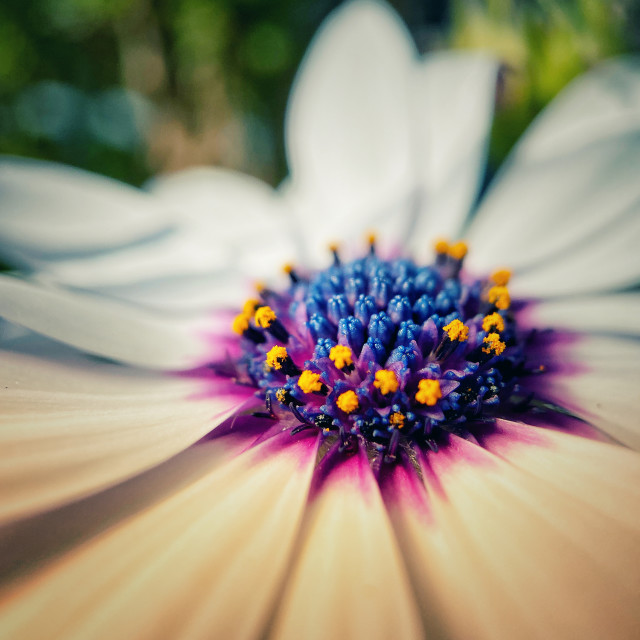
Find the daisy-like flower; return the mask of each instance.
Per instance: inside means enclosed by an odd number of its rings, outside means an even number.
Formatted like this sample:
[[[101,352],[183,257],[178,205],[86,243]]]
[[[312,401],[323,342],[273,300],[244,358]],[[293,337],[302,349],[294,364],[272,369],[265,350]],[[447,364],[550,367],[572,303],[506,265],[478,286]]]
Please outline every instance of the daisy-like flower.
[[[32,274],[0,277],[2,408],[0,450],[2,599],[0,633],[9,638],[630,638],[639,636],[640,544],[638,429],[639,320],[640,240],[640,77],[632,61],[614,61],[578,80],[534,123],[486,194],[470,226],[465,220],[477,197],[491,117],[497,65],[489,58],[458,53],[418,58],[402,25],[388,7],[355,1],[331,16],[315,39],[295,85],[286,119],[290,179],[276,192],[250,178],[219,170],[197,170],[158,179],[144,192],[49,164],[7,159],[0,172],[4,257]],[[338,237],[345,243],[326,256],[319,251]],[[274,268],[286,260],[291,264],[278,283]]]

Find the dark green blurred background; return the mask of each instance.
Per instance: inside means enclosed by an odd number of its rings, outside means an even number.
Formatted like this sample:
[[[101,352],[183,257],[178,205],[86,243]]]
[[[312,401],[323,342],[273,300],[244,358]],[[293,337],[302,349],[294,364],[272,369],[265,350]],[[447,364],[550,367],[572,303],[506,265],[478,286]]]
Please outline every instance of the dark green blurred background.
[[[285,175],[282,127],[288,89],[305,49],[320,22],[340,2],[281,0],[4,0],[0,6],[0,152],[58,160],[139,184],[152,174],[199,164],[219,164],[247,171],[275,184]],[[601,1],[597,0],[438,0],[419,2],[406,0],[392,3],[408,24],[422,52],[445,47],[488,49],[498,54],[507,66],[493,136],[491,164],[499,163],[532,117],[573,77],[603,58],[640,48],[640,0]]]

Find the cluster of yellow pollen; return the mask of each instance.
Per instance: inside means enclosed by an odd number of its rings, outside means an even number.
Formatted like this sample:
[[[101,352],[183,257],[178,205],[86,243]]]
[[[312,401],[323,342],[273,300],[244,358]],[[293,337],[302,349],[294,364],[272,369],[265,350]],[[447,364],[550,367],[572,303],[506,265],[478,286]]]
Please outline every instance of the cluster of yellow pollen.
[[[349,390],[344,392],[337,397],[336,403],[339,409],[348,414],[356,410],[359,406],[358,398],[356,394],[353,390]]]
[[[262,328],[267,328],[271,326],[276,319],[276,315],[274,311],[268,306],[260,306],[255,312],[254,320],[256,324]]]
[[[449,244],[447,240],[440,238],[434,244],[434,248],[437,254],[444,254],[448,253],[449,249]]]
[[[498,355],[502,354],[506,347],[505,343],[501,341],[498,333],[490,333],[485,337],[483,341],[485,344],[482,349],[483,352],[488,354],[493,353],[494,355]]]
[[[249,328],[250,324],[250,318],[252,317],[244,313],[241,313],[234,318],[232,325],[232,330],[239,335],[241,335]]]
[[[322,384],[319,374],[307,370],[303,370],[298,380],[297,384],[304,393],[319,392],[322,388]]]
[[[468,339],[468,335],[469,331],[468,327],[459,320],[455,319],[448,324],[443,328],[446,333],[451,341],[455,341],[464,342]]]
[[[488,296],[488,301],[500,310],[505,310],[509,308],[511,301],[509,292],[506,286],[494,286],[489,289],[487,296]]]
[[[390,414],[389,419],[389,424],[398,429],[402,429],[404,425],[405,421],[405,416],[401,413],[395,412]]]
[[[399,384],[396,374],[390,370],[381,369],[376,372],[373,384],[379,390],[382,395],[386,395],[397,391]]]
[[[458,241],[448,247],[448,252],[449,256],[457,260],[462,260],[466,256],[468,251],[468,247],[466,243],[462,241]]]
[[[425,379],[419,380],[418,391],[415,396],[415,399],[420,403],[429,406],[434,406],[442,396],[439,380]]]
[[[482,323],[482,328],[484,332],[489,332],[493,329],[499,332],[504,331],[504,321],[501,315],[495,312],[484,317]]]
[[[285,403],[287,398],[287,393],[285,388],[281,388],[276,391],[276,397],[281,403]]]
[[[337,345],[332,347],[329,354],[329,357],[334,363],[337,369],[342,369],[346,366],[351,366],[353,363],[353,355],[351,349],[347,346],[341,345]]]
[[[491,279],[494,284],[498,286],[505,286],[508,284],[511,277],[511,272],[507,269],[501,269],[496,271],[492,274]]]
[[[266,363],[269,368],[278,370],[282,368],[283,363],[287,358],[288,356],[286,348],[282,346],[276,345],[269,350],[266,357]]]

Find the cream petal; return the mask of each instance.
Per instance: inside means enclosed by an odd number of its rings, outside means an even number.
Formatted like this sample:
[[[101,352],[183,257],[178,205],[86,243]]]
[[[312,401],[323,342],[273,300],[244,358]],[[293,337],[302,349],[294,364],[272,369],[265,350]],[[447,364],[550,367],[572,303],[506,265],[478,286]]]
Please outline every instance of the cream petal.
[[[6,602],[0,613],[0,629],[11,638],[47,637],[52,638],[153,638],[164,637],[197,638],[257,638],[268,618],[284,574],[305,503],[316,451],[314,437],[294,440],[286,433],[287,444],[269,442],[209,471],[201,462],[201,476],[154,506],[140,512],[83,545],[5,594]],[[60,600],[60,594],[74,594]]]
[[[550,347],[548,359],[551,364],[549,372],[536,378],[530,382],[524,382],[525,388],[529,388],[541,397],[562,407],[594,425],[617,440],[636,449],[640,449],[640,427],[637,414],[638,391],[637,387],[640,376],[640,345],[637,340],[599,336],[578,335]]]
[[[303,527],[297,558],[286,585],[270,636],[282,640],[289,638],[422,638],[422,631],[415,602],[400,554],[366,454],[362,450],[346,461],[333,451],[323,461],[318,473],[326,476],[320,486],[316,486]]]
[[[363,0],[348,3],[330,16],[315,37],[299,71],[289,102],[286,119],[286,146],[292,186],[287,192],[299,221],[300,231],[313,241],[308,258],[321,259],[318,251],[337,238],[359,238],[368,225],[375,225],[395,214],[394,206],[401,200],[408,199],[415,183],[408,123],[409,112],[408,91],[410,72],[416,53],[410,37],[398,16],[385,4]],[[406,222],[395,218],[390,231],[403,227],[406,233]]]
[[[448,632],[446,637],[491,639],[532,638],[631,638],[639,628],[634,604],[638,593],[639,528],[638,489],[625,481],[632,477],[637,486],[638,463],[630,476],[629,452],[604,443],[590,442],[593,451],[585,456],[579,445],[575,450],[568,446],[565,457],[551,454],[557,465],[547,464],[546,455],[554,447],[542,435],[522,441],[509,437],[508,462],[472,443],[452,437],[451,445],[428,457],[423,467],[432,522],[420,521],[408,506],[399,505],[392,514],[401,534],[403,545],[418,584],[421,598],[430,597],[439,607]],[[605,452],[598,473],[581,472],[582,486],[566,490],[562,479],[576,469],[589,467],[598,457],[596,447]],[[598,476],[615,476],[618,480],[601,485]]]
[[[515,293],[536,297],[551,297],[610,291],[635,286],[640,280],[640,261],[637,257],[637,248],[640,243],[640,203],[614,224],[604,229],[600,233],[552,261],[546,262],[529,271],[514,275],[512,287]]]
[[[229,333],[228,318],[204,317],[172,321],[158,319],[155,315],[118,302],[80,293],[45,287],[23,280],[7,276],[0,276],[0,315],[12,322],[87,352],[138,366],[163,369],[185,369],[194,367],[224,354],[225,340]]]
[[[55,358],[4,349],[0,353],[0,385],[2,389],[3,411],[0,417],[0,520],[15,519],[77,499],[116,483],[161,462],[195,442],[235,412],[252,397],[252,391],[216,378],[193,378],[159,375],[88,360],[82,357],[58,352]]]
[[[58,256],[70,253],[96,251],[131,243],[170,229],[174,223],[167,209],[157,199],[134,188],[78,169],[41,161],[4,157],[0,162],[0,191],[2,195],[0,210],[0,237],[4,246],[32,257]]]
[[[524,313],[518,316],[518,325],[541,328],[552,327],[562,329],[598,333],[617,334],[640,337],[640,294],[631,292],[622,294],[592,296],[581,298],[570,298],[537,302],[529,306]]]
[[[520,270],[560,254],[594,237],[627,213],[640,197],[640,190],[634,169],[640,156],[640,64],[628,58],[606,64],[570,84],[537,119],[520,141],[486,196],[467,235],[476,248],[470,255],[469,265],[482,270],[495,266],[497,260]]]
[[[560,156],[544,159],[521,157],[517,148],[483,201],[466,235],[473,249],[469,255],[469,267],[482,271],[504,264],[525,278],[535,276],[540,268],[556,272],[559,286],[566,279],[569,293],[576,284],[587,291],[591,274],[599,270],[607,279],[620,274],[610,274],[620,262],[616,253],[626,247],[623,241],[617,242],[618,236],[630,233],[637,242],[638,229],[637,220],[640,190],[635,169],[640,158],[640,130],[619,137],[602,140]],[[573,273],[568,266],[574,254],[586,250],[598,252],[588,273]]]
[[[497,61],[485,55],[455,52],[429,54],[414,70],[412,95],[414,144],[421,188],[421,214],[409,244],[416,253],[430,256],[433,240],[439,237],[454,237],[458,235],[476,197],[481,183],[493,114],[498,66]]]

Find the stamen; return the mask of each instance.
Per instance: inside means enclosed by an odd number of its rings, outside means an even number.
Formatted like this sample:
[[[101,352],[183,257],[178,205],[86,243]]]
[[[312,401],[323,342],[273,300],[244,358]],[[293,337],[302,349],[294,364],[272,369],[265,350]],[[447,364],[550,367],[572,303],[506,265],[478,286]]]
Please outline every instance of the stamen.
[[[250,316],[243,312],[243,313],[237,315],[233,321],[232,325],[232,329],[236,334],[241,335],[246,331],[249,327]]]
[[[508,290],[505,286],[494,286],[489,289],[488,294],[488,301],[498,309],[505,310],[509,308],[511,302]]]
[[[504,321],[501,315],[495,312],[484,317],[482,323],[482,329],[486,332],[490,332],[493,328],[498,332],[504,331]]]
[[[257,325],[265,329],[269,328],[276,320],[276,315],[274,311],[268,306],[260,306],[255,312],[254,319]]]
[[[281,370],[285,362],[289,356],[285,347],[278,345],[276,345],[269,350],[266,357],[266,363],[269,368],[277,370]]]
[[[359,407],[359,403],[358,398],[356,394],[353,390],[349,390],[339,395],[336,401],[336,404],[340,410],[348,414],[352,413]]]
[[[402,413],[398,412],[392,412],[389,417],[389,422],[391,426],[401,430],[404,426],[406,417]]]
[[[329,357],[334,363],[337,369],[342,369],[346,367],[350,367],[353,363],[353,355],[351,349],[347,346],[337,345],[330,349]]]
[[[452,341],[464,342],[467,341],[468,337],[469,330],[467,326],[459,320],[455,319],[450,322],[450,323],[443,327],[443,329],[446,333],[449,339]]]
[[[449,245],[448,241],[442,238],[435,241],[434,246],[435,252],[440,255],[448,253],[449,249]]]
[[[377,238],[375,233],[373,232],[369,232],[367,236],[367,241],[369,245],[369,252],[371,256],[375,256],[375,246]]]
[[[426,379],[421,379],[418,384],[418,391],[415,396],[415,399],[420,403],[429,406],[434,406],[442,396],[440,384],[438,380]]]
[[[301,280],[295,271],[295,270],[292,264],[288,263],[283,266],[283,270],[289,277],[292,283],[292,284],[296,284]]]
[[[305,393],[320,392],[323,388],[323,384],[321,381],[319,374],[307,370],[303,370],[298,380],[298,387]]]
[[[255,311],[260,305],[260,301],[256,299],[248,299],[245,303],[243,307],[243,313],[249,316],[253,316]]]
[[[329,245],[329,249],[333,255],[334,262],[334,266],[340,266],[341,263],[338,251],[339,247],[338,243],[332,243]]]
[[[491,279],[495,285],[500,286],[505,286],[509,283],[511,276],[511,271],[507,269],[501,269],[496,271],[492,274]]]
[[[398,390],[399,384],[396,374],[390,370],[382,369],[376,372],[374,381],[373,383],[374,387],[378,389],[382,395],[387,395],[390,393],[394,393]]]
[[[505,343],[501,341],[499,334],[495,333],[490,333],[482,340],[485,344],[482,349],[483,352],[487,354],[501,355],[504,351],[506,347]]]
[[[458,241],[448,247],[447,253],[456,260],[460,261],[464,259],[468,252],[468,248],[467,244],[463,241]]]

